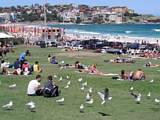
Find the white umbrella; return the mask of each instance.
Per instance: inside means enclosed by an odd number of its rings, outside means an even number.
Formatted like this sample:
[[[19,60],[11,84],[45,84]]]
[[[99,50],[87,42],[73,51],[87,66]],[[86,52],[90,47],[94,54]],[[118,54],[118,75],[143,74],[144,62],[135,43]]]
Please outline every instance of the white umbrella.
[[[4,33],[0,33],[0,39],[7,38],[14,38],[14,36]]]

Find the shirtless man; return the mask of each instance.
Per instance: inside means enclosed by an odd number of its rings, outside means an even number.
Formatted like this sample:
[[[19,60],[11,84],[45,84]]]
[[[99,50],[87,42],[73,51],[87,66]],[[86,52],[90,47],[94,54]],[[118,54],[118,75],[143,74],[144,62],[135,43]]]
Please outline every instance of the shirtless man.
[[[145,75],[143,71],[140,69],[139,69],[133,73],[132,78],[134,80],[140,80],[145,79]]]

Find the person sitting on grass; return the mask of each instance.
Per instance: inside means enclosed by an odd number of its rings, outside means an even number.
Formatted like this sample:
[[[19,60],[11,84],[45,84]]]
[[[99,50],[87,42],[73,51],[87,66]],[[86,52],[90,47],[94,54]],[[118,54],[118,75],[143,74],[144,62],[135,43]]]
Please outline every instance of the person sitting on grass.
[[[28,85],[27,91],[27,95],[30,96],[39,96],[43,95],[43,89],[41,87],[41,83],[40,85],[41,79],[41,75],[37,75],[35,80],[31,80]]]
[[[43,90],[44,97],[54,97],[59,96],[59,93],[58,86],[55,85],[55,83],[53,83],[53,78],[50,74],[50,76],[48,76],[48,79],[44,86],[44,92]]]
[[[8,72],[7,68],[3,67],[1,73],[1,75],[8,75],[9,71]]]
[[[48,62],[52,61],[51,60],[51,56],[52,55],[48,54]]]
[[[132,76],[132,80],[141,80],[145,79],[145,75],[143,71],[140,69],[136,70],[138,71],[133,72]]]
[[[31,54],[29,50],[26,50],[26,51],[20,54],[19,59],[19,60],[21,64],[21,68],[22,66],[22,65],[25,61],[26,60],[25,57],[27,56],[31,56]]]
[[[25,75],[29,75],[31,73],[30,70],[29,63],[26,61],[25,61],[22,66],[23,74]]]
[[[58,64],[58,63],[55,56],[53,56],[52,58],[51,56],[50,63],[53,64]]]
[[[1,68],[5,68],[3,67],[8,68],[10,67],[10,63],[5,61],[6,60],[1,60]]]
[[[37,73],[43,72],[42,71],[42,70],[40,66],[38,61],[37,60],[33,66],[33,71]]]
[[[17,69],[21,67],[20,61],[17,59],[13,64],[14,69]]]
[[[84,69],[84,66],[78,61],[76,61],[75,64],[75,68],[78,69]]]

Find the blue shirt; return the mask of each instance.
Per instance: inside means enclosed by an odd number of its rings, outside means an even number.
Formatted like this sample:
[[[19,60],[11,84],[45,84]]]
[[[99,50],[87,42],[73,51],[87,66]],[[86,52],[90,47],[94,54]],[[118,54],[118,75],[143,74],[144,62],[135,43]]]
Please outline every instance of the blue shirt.
[[[53,81],[47,80],[46,84],[44,85],[44,89],[46,89],[46,88],[51,90],[54,89],[54,86],[52,82]]]
[[[22,53],[21,53],[19,57],[19,61],[24,61],[25,59],[26,53],[24,52]]]

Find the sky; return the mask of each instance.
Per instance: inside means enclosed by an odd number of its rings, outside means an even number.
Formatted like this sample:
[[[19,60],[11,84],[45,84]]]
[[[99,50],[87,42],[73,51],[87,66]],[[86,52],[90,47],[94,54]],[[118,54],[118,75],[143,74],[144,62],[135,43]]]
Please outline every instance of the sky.
[[[48,4],[49,3],[52,4],[69,3],[82,4],[86,4],[91,6],[98,5],[115,6],[127,6],[129,8],[134,10],[135,12],[145,14],[151,14],[155,15],[160,16],[160,0],[46,0]],[[30,5],[36,3],[43,4],[45,0],[0,0],[0,6],[2,7],[6,6],[21,5]]]

